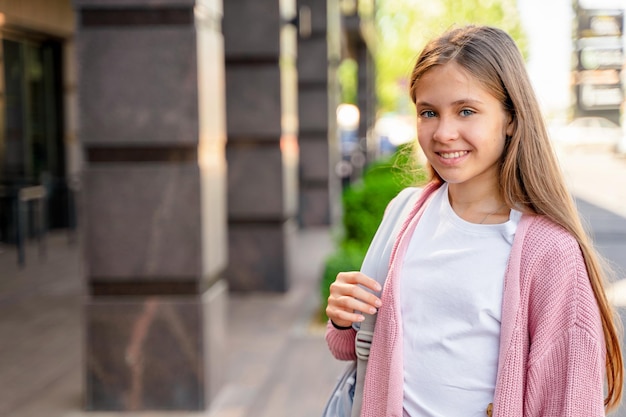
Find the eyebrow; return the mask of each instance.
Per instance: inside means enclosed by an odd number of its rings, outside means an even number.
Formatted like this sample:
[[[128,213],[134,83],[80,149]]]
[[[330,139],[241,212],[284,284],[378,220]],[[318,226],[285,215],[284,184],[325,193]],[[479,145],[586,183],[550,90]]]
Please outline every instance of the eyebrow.
[[[455,101],[451,103],[451,105],[455,105],[478,104],[483,104],[483,102],[477,99],[465,98],[466,99],[455,100]],[[426,101],[417,101],[415,106],[434,107],[434,105]]]

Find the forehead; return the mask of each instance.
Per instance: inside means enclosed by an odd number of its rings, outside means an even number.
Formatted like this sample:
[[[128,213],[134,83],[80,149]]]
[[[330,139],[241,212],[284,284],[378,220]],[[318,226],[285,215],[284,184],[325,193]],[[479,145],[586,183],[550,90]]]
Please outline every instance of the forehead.
[[[420,96],[431,95],[477,96],[492,95],[479,80],[468,71],[457,63],[453,61],[442,65],[438,65],[426,71],[417,81],[415,85],[415,90],[417,101]]]
[[[471,76],[467,70],[455,61],[449,61],[448,63],[436,65],[427,70],[422,76],[421,79],[436,77],[441,76],[450,77],[461,80],[470,80]]]

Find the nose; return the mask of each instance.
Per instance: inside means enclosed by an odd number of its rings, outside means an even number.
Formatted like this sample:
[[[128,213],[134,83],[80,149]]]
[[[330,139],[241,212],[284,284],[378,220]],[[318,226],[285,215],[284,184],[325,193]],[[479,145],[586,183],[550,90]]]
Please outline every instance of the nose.
[[[458,128],[454,120],[448,117],[440,117],[433,135],[433,139],[442,142],[444,142],[458,139],[459,135]]]

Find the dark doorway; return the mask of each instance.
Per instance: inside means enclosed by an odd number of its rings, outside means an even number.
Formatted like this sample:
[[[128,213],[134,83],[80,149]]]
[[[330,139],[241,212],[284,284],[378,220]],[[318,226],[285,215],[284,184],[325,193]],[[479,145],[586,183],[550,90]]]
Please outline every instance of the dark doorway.
[[[3,122],[0,126],[0,183],[2,187],[3,203],[0,219],[0,240],[11,241],[15,239],[15,214],[12,208],[17,191],[21,188],[36,185],[45,187],[47,195],[45,219],[48,228],[59,228],[68,227],[71,220],[68,214],[71,203],[65,176],[65,150],[63,142],[63,92],[62,69],[62,44],[58,41],[15,36],[2,38],[2,62],[4,90],[2,116]]]

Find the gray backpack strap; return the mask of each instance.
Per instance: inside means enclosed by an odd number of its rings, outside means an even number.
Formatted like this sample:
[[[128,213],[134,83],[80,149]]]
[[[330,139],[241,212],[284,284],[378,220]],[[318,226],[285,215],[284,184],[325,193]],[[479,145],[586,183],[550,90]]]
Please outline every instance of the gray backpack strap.
[[[395,239],[404,220],[421,194],[421,190],[416,188],[408,188],[399,193],[389,206],[381,224],[374,237],[363,262],[361,269],[363,273],[373,278],[383,286],[386,279],[392,249]],[[377,314],[364,314],[365,320],[361,322],[355,340],[355,347],[357,358],[357,365],[355,389],[351,417],[360,417],[361,412],[365,377],[368,359],[373,338]]]
[[[362,405],[365,376],[369,355],[372,340],[374,331],[377,313],[372,315],[365,315],[365,319],[361,324],[360,330],[357,333],[355,341],[357,360],[357,366],[355,388],[351,417],[360,417]]]

